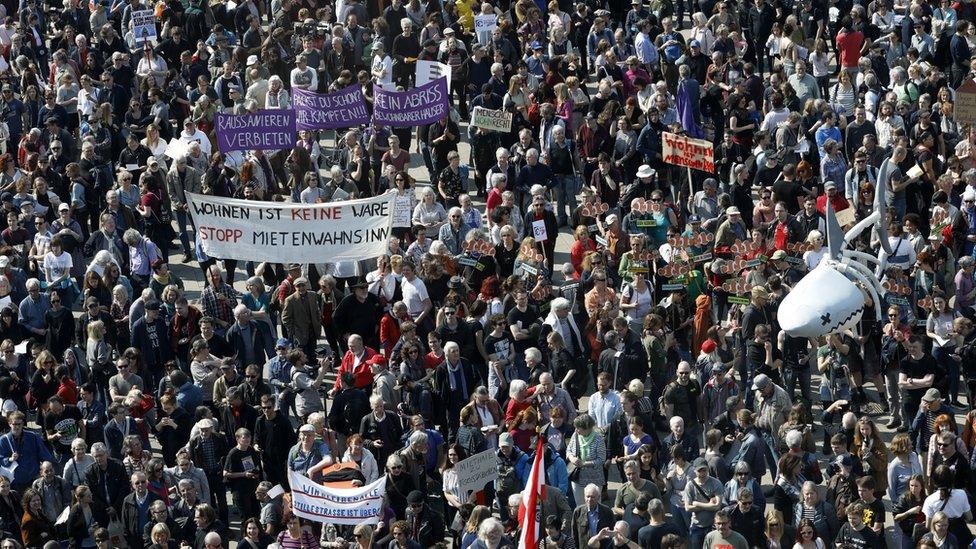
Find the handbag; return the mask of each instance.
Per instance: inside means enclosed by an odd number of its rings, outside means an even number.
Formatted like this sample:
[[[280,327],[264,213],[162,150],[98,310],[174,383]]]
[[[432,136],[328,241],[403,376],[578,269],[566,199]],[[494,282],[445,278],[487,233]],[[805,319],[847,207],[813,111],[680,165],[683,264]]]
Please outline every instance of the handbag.
[[[580,467],[572,463],[567,463],[567,472],[569,481],[574,482],[578,482],[580,477]],[[576,439],[577,449],[579,448],[578,434],[574,434],[574,438]]]

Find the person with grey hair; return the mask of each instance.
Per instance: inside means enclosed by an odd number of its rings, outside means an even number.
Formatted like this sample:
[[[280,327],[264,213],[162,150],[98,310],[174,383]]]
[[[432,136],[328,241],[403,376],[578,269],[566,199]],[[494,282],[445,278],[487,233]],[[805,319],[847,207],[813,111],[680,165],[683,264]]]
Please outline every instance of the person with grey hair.
[[[581,160],[578,155],[574,141],[567,136],[565,127],[557,125],[552,128],[551,138],[548,148],[545,152],[548,156],[548,165],[552,171],[555,184],[553,188],[557,204],[556,211],[559,226],[566,226],[570,217],[577,210],[577,202],[576,197],[580,184],[580,176],[582,172]]]
[[[143,536],[145,525],[154,520],[148,509],[157,501],[161,501],[160,495],[148,490],[148,479],[146,474],[142,472],[135,472],[130,477],[131,492],[122,499],[119,517],[123,527],[125,538],[130,548],[139,549],[143,547]]]
[[[43,337],[46,333],[46,326],[45,315],[51,308],[49,295],[40,291],[40,281],[36,278],[31,278],[26,281],[27,297],[20,302],[19,309],[19,322],[21,326],[31,333]]]
[[[207,533],[203,538],[204,545],[205,549],[222,549],[222,540],[220,534],[212,531]]]
[[[571,356],[576,357],[589,356],[590,348],[588,339],[583,336],[572,310],[571,302],[563,297],[558,297],[551,302],[550,311],[543,322],[539,335],[539,347],[543,349],[550,349],[547,340],[549,334],[553,332],[559,333],[562,338],[565,349]],[[576,362],[577,371],[580,371],[581,364]],[[560,383],[567,380],[564,378],[559,378]],[[578,380],[574,383],[586,383],[582,380]]]
[[[438,235],[438,240],[446,246],[452,256],[460,256],[463,252],[462,244],[471,228],[463,223],[463,213],[460,207],[454,206],[448,212],[448,223],[441,225]]]
[[[431,438],[426,431],[422,428],[410,433],[406,441],[406,446],[396,452],[403,464],[404,472],[412,477],[416,486],[426,486],[428,478],[428,459],[431,448]],[[432,466],[437,464],[437,450],[435,449],[434,458],[430,460]]]
[[[601,490],[600,485],[593,483],[586,485],[577,501],[581,502],[576,508],[573,513],[572,529],[573,537],[577,547],[588,547],[588,541],[605,529],[610,529],[614,527],[615,523],[613,512],[611,508],[601,503]]]
[[[484,549],[497,549],[500,547],[504,533],[504,527],[501,521],[493,517],[489,517],[478,525],[477,536],[477,540]],[[472,545],[474,548],[476,545]]]
[[[233,355],[240,369],[252,364],[264,364],[269,357],[268,350],[275,344],[267,339],[267,333],[261,329],[257,321],[253,320],[251,311],[245,304],[239,304],[234,308],[233,313],[235,321],[227,330],[225,338],[233,350]]]
[[[539,162],[540,154],[539,150],[535,148],[528,148],[525,152],[525,165],[521,167],[517,176],[514,187],[516,194],[516,203],[524,212],[531,199],[530,190],[533,185],[539,184],[548,189],[555,186],[555,180],[552,169],[547,165]],[[550,229],[547,236],[552,237],[556,234],[557,225],[554,217],[550,228],[547,223],[546,229]],[[533,236],[532,222],[527,220],[524,226],[525,236]],[[535,210],[526,214],[527,218],[531,216],[534,221]],[[555,241],[554,237],[547,240]]]
[[[436,422],[447,427],[447,440],[454,440],[458,431],[460,412],[462,408],[470,402],[471,395],[477,384],[475,372],[471,363],[468,359],[461,356],[460,346],[454,341],[448,341],[444,346],[444,363],[434,372],[434,386],[438,388],[441,406],[440,414],[444,414]],[[457,311],[451,304],[442,309],[443,315],[456,318]],[[445,334],[449,332],[450,323],[441,323],[439,330]],[[459,323],[456,329],[460,329]]]

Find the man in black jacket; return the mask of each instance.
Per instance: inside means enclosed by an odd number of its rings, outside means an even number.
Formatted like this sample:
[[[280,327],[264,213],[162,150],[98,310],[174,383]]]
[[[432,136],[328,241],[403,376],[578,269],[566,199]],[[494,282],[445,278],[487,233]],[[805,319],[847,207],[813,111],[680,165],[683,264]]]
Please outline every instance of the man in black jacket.
[[[746,540],[749,547],[766,547],[765,524],[762,510],[754,504],[754,495],[750,488],[742,488],[738,493],[738,498],[735,504],[727,507],[726,511],[729,515],[731,522],[731,528],[742,535]]]
[[[280,413],[276,408],[275,398],[271,395],[264,395],[261,399],[261,410],[262,414],[255,423],[253,440],[255,450],[260,453],[262,460],[262,466],[268,481],[274,485],[287,482],[286,467],[288,453],[290,449],[297,441],[297,435],[286,414]]]
[[[408,494],[407,498],[408,508],[406,512],[406,521],[410,524],[411,534],[410,538],[418,542],[421,547],[432,547],[443,540],[445,532],[444,518],[426,504],[423,492],[415,490]]]
[[[85,484],[90,487],[94,501],[102,508],[109,509],[109,513],[121,513],[123,500],[130,491],[130,487],[124,465],[119,461],[109,457],[109,452],[105,444],[99,442],[92,445],[91,452],[96,464],[89,468],[85,475]]]
[[[136,472],[131,475],[131,482],[132,492],[127,495],[121,503],[121,520],[128,545],[130,549],[144,549],[143,531],[150,518],[150,506],[156,501],[162,501],[158,495],[148,490],[148,480],[146,474],[142,472]]]

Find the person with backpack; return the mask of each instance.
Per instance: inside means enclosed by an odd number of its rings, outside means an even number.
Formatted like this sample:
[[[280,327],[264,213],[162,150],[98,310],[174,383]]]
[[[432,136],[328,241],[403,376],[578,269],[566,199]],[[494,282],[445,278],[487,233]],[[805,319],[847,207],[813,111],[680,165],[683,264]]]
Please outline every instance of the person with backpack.
[[[344,373],[341,377],[341,389],[334,397],[331,409],[328,415],[329,424],[339,433],[345,436],[349,436],[358,431],[362,419],[370,412],[369,397],[365,392],[354,385],[355,377],[352,373]]]
[[[498,477],[495,481],[496,500],[503,523],[510,519],[507,503],[509,496],[522,491],[527,481],[529,472],[531,467],[530,456],[514,446],[514,440],[510,433],[504,432],[499,435],[498,449],[496,453]]]

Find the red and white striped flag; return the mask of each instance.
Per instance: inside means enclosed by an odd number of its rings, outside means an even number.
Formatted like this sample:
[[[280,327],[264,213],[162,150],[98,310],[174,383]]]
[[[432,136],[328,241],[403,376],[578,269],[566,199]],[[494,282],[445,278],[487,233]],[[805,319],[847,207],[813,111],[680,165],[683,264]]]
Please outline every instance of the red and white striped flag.
[[[544,437],[538,436],[537,445],[533,463],[526,486],[522,493],[522,500],[520,504],[518,514],[521,533],[519,543],[519,548],[533,548],[538,547],[542,530],[541,524],[542,516],[541,510],[543,489],[545,483],[544,448],[545,450]]]

